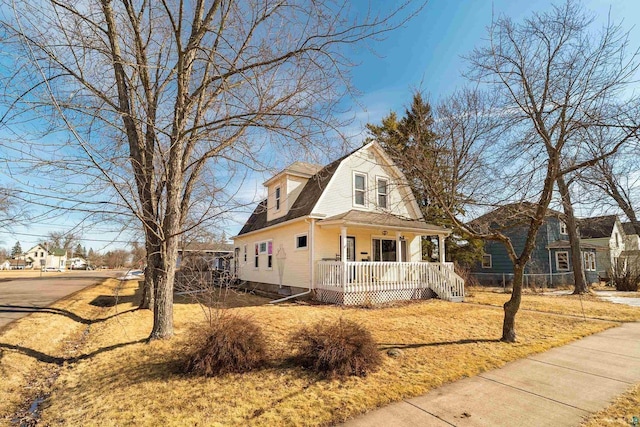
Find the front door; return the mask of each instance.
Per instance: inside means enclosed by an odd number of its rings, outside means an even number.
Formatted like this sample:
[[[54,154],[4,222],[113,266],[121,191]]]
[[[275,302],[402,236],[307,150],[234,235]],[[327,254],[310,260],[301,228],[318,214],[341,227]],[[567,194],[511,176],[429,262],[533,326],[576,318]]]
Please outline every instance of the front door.
[[[347,236],[347,245],[346,249],[347,251],[346,257],[346,261],[354,261],[356,260],[355,247],[355,237],[353,236]],[[340,250],[342,246],[342,236],[340,236]]]

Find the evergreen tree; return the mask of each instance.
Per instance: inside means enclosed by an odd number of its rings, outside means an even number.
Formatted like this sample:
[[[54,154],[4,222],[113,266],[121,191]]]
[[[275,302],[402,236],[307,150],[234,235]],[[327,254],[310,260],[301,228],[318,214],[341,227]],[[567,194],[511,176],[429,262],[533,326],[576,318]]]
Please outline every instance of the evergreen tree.
[[[11,251],[11,256],[14,258],[21,256],[23,253],[21,246],[19,241],[17,241],[13,247]]]
[[[367,124],[367,129],[371,136],[367,140],[377,140],[406,176],[409,185],[415,196],[426,222],[437,224],[453,228],[453,232],[447,239],[447,252],[449,260],[468,265],[475,263],[481,259],[482,243],[479,239],[472,239],[461,230],[455,227],[450,216],[444,212],[461,213],[460,200],[456,195],[456,180],[452,148],[447,138],[441,138],[436,129],[436,125],[431,104],[417,91],[413,96],[411,106],[405,110],[404,116],[400,118],[393,112],[383,118],[380,125]],[[427,165],[437,171],[438,179],[430,181],[427,185],[439,187],[437,193],[448,195],[444,204],[431,202],[419,169]],[[434,243],[427,238],[423,243],[423,253],[430,254],[435,251]]]

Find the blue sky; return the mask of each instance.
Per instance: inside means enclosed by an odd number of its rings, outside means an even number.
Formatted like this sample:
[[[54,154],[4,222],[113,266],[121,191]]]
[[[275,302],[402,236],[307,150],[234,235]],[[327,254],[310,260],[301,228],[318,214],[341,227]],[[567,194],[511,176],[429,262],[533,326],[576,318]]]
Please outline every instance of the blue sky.
[[[361,64],[354,69],[353,78],[355,85],[364,94],[360,102],[367,108],[354,107],[362,126],[368,122],[376,122],[391,111],[400,111],[409,103],[412,89],[421,89],[434,101],[450,94],[457,88],[466,85],[462,74],[466,67],[464,57],[475,47],[483,44],[487,33],[486,29],[493,17],[503,14],[518,22],[534,13],[549,10],[552,4],[560,3],[544,0],[430,0],[423,11],[405,26],[392,33],[382,42],[374,45],[380,57],[364,51],[354,57]],[[632,28],[640,23],[640,3],[636,0],[591,0],[583,2],[586,9],[596,15],[596,23],[604,24],[610,11],[612,20],[617,23],[622,22],[623,28],[630,31],[633,43],[636,47],[640,47],[640,28]]]
[[[518,21],[536,12],[548,10],[553,2],[544,0],[430,0],[420,14],[404,26],[387,35],[384,41],[373,43],[375,54],[365,48],[351,53],[351,57],[357,65],[353,70],[352,82],[362,95],[352,106],[351,113],[357,118],[347,133],[364,137],[364,125],[369,122],[377,123],[385,115],[392,111],[401,111],[410,100],[412,90],[419,89],[427,93],[432,101],[452,93],[456,88],[465,85],[465,80],[461,75],[465,68],[464,56],[476,46],[481,45],[486,37],[486,28],[490,23],[493,15],[504,14]],[[596,14],[596,23],[604,24],[610,11],[612,20],[631,32],[632,47],[640,47],[640,29],[635,27],[640,19],[640,3],[636,0],[589,0],[583,2],[586,8]],[[27,228],[16,228],[13,233],[0,233],[0,245],[9,248],[19,239],[24,250],[36,243],[50,230],[63,231],[71,228],[61,219],[50,222],[44,221]],[[85,246],[105,250],[122,245],[126,237],[108,232],[104,229],[83,232]],[[262,198],[261,183],[268,178],[268,173],[254,175],[248,179],[242,192],[243,198]],[[227,225],[227,235],[236,235],[247,216],[248,212],[235,216],[234,222]],[[108,245],[109,240],[118,240],[114,245]],[[273,165],[276,169],[285,165]]]

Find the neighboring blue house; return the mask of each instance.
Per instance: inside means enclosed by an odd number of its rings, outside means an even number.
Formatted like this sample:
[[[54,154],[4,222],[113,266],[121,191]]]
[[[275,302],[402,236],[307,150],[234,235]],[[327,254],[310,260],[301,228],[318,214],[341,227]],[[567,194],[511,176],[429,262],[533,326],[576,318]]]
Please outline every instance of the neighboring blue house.
[[[536,236],[535,248],[525,270],[525,284],[554,286],[573,283],[573,269],[571,259],[571,253],[566,226],[562,220],[563,214],[557,211],[549,209],[546,217]],[[536,207],[533,203],[524,202],[503,206],[476,219],[469,224],[473,229],[486,231],[499,230],[510,238],[515,249],[519,254],[523,249],[531,217]],[[471,271],[474,277],[483,285],[498,285],[507,284],[512,281],[514,269],[505,247],[501,242],[486,240],[482,262],[472,267]],[[581,256],[587,283],[598,282],[596,259],[596,246],[582,242],[581,247]]]

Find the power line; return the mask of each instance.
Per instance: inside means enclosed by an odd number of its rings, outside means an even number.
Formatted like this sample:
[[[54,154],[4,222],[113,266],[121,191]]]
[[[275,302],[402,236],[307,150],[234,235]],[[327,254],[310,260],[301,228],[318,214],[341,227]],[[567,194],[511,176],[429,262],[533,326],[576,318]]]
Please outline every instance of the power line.
[[[105,243],[123,243],[130,244],[134,242],[133,240],[127,240],[105,239],[99,239],[81,238],[80,241],[98,242]],[[39,234],[35,234],[15,232],[8,232],[7,234],[14,236],[34,237],[38,238],[42,238],[43,236]],[[135,242],[140,244],[142,243],[136,240]]]

